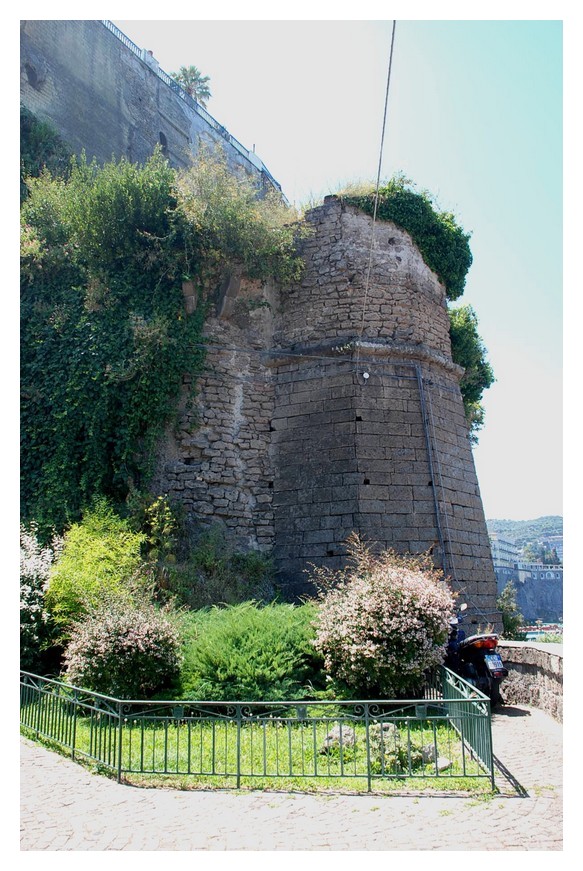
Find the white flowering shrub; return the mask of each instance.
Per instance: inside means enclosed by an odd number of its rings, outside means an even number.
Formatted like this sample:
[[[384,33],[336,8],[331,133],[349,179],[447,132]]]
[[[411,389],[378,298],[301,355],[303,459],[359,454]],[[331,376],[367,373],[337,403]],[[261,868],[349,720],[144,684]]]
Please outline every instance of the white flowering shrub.
[[[48,545],[44,546],[39,542],[37,527],[33,523],[29,526],[20,525],[20,665],[23,670],[36,670],[39,666],[42,646],[48,640],[49,628],[49,615],[45,605],[45,595],[51,567],[62,548],[62,539],[56,538]]]
[[[130,609],[117,599],[99,607],[73,627],[64,658],[65,675],[70,684],[119,698],[146,698],[171,685],[178,676],[181,663],[181,641],[178,628],[168,616],[153,606],[145,604]]]
[[[396,698],[405,696],[420,688],[425,672],[443,661],[449,626],[449,620],[454,610],[454,596],[444,580],[442,572],[434,568],[429,557],[400,556],[390,549],[375,557],[354,534],[349,541],[350,566],[338,574],[315,568],[312,578],[320,591],[315,645],[324,658],[325,668],[330,678],[358,696],[372,698]]]

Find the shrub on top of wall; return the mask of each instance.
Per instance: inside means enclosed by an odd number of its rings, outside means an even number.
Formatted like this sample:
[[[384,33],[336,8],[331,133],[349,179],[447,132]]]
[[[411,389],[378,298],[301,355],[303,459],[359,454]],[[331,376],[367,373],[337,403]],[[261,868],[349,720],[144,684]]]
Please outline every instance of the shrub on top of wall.
[[[458,224],[453,214],[436,208],[428,191],[417,192],[413,183],[402,175],[396,175],[380,186],[377,208],[377,219],[391,221],[409,233],[422,255],[425,262],[438,276],[445,286],[448,299],[454,300],[463,294],[467,273],[473,261],[468,241],[470,237]],[[374,185],[359,190],[354,187],[342,191],[340,195],[344,202],[355,206],[369,214],[374,213]]]

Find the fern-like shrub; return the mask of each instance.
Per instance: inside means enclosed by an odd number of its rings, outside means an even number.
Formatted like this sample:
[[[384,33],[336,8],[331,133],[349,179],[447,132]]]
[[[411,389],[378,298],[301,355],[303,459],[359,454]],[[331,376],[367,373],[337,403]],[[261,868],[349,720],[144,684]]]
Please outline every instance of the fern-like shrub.
[[[313,647],[315,610],[313,605],[270,604],[262,608],[251,602],[220,609],[216,608],[192,613],[185,650],[185,660],[182,672],[182,696],[196,699],[264,701],[303,699],[315,685],[322,681],[321,660]]]
[[[315,569],[313,579],[321,591],[317,617],[316,648],[323,657],[328,676],[346,691],[358,697],[379,698],[405,697],[418,691],[426,671],[442,662],[448,634],[449,621],[454,609],[454,596],[442,578],[442,573],[431,566],[429,557],[400,556],[390,549],[375,557],[354,534],[349,541],[350,564],[347,569],[334,574],[323,569]]]
[[[153,606],[144,604],[131,609],[115,601],[100,606],[73,628],[65,656],[65,675],[70,684],[119,698],[146,699],[171,685],[178,677],[181,660],[181,644],[179,631],[173,621]]]

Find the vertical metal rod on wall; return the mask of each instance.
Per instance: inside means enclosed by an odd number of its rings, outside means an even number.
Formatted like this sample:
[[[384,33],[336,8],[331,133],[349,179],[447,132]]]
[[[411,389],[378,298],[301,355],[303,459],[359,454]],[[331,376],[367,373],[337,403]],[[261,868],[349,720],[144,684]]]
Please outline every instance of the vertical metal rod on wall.
[[[435,478],[435,474],[433,462],[433,450],[429,427],[422,374],[421,369],[419,364],[415,364],[415,369],[417,380],[420,399],[422,417],[431,481],[436,520],[436,525],[439,543],[442,554],[442,566],[445,575],[448,575],[445,545],[441,527],[440,511]]]

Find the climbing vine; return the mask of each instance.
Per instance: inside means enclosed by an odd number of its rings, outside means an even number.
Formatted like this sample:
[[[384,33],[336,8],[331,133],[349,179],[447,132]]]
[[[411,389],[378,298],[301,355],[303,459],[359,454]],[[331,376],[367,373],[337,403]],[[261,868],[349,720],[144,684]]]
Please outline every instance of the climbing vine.
[[[493,369],[487,359],[487,351],[478,332],[478,320],[474,310],[469,304],[449,309],[451,347],[453,360],[465,369],[460,385],[466,415],[470,428],[470,437],[474,444],[477,440],[477,432],[484,424],[484,410],[481,404],[481,400],[484,390],[489,388],[495,381]]]
[[[119,506],[131,490],[146,484],[159,437],[172,418],[185,374],[194,385],[203,364],[202,327],[214,287],[227,270],[238,264],[248,265],[258,277],[296,273],[299,261],[294,252],[294,227],[266,204],[253,209],[250,201],[258,196],[250,181],[232,182],[228,197],[210,207],[203,200],[206,190],[213,190],[213,173],[219,183],[226,169],[220,159],[200,161],[180,178],[158,151],[143,167],[123,160],[100,166],[81,157],[73,161],[68,178],[56,177],[45,170],[36,178],[26,178],[29,194],[21,207],[22,242],[21,257],[22,511],[25,519],[37,521],[40,532],[66,528],[96,496],[106,496]],[[185,277],[199,285],[199,304],[194,314],[185,314],[181,284]],[[238,200],[245,217],[244,227],[238,215]]]

